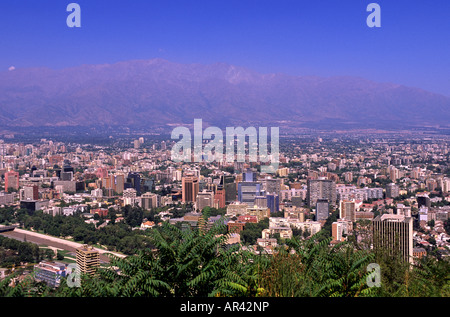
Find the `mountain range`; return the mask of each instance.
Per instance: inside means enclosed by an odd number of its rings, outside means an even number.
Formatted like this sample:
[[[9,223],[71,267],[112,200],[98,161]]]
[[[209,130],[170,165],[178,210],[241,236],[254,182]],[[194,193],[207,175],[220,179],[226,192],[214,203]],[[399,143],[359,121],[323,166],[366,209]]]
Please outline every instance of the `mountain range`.
[[[141,127],[170,126],[193,123],[194,118],[202,119],[207,124],[221,127],[230,126],[280,126],[325,128],[330,127],[360,127],[383,128],[436,126],[448,126],[450,117],[450,98],[420,89],[391,83],[380,83],[357,77],[330,77],[294,76],[283,74],[263,74],[244,68],[223,63],[207,64],[179,64],[160,59],[126,61],[102,65],[86,65],[62,69],[36,68],[18,68],[0,72],[0,125],[11,127],[77,126],[120,126]]]

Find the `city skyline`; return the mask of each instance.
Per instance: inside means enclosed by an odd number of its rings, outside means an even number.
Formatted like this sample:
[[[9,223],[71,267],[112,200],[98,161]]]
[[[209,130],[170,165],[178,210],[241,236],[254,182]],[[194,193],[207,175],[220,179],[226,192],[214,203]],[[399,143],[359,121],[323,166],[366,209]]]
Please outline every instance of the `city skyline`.
[[[26,292],[39,282],[44,291],[38,291],[37,296],[78,296],[79,292],[88,292],[89,296],[175,296],[213,296],[221,287],[214,274],[198,287],[190,286],[178,292],[180,283],[189,283],[211,265],[216,270],[226,263],[225,271],[236,270],[229,263],[240,263],[248,269],[269,263],[275,270],[256,270],[260,282],[254,288],[244,280],[237,281],[244,286],[230,295],[255,297],[250,287],[267,297],[333,296],[337,293],[344,296],[447,296],[448,254],[450,239],[450,172],[448,161],[450,151],[448,135],[388,134],[337,135],[333,133],[285,138],[280,141],[280,165],[274,175],[262,171],[260,162],[212,162],[195,160],[178,162],[171,159],[170,150],[173,141],[160,135],[112,135],[108,143],[94,144],[87,141],[60,141],[57,133],[24,142],[10,134],[0,141],[0,253],[1,293],[7,295],[22,290],[6,283],[17,275]],[[142,273],[151,271],[149,284],[155,275],[168,286],[147,289],[120,283],[121,279],[133,263],[144,263],[141,252],[152,254],[150,266],[133,268],[132,276],[140,279]],[[210,262],[207,266],[193,266],[199,273],[178,277],[178,266],[185,269],[204,255],[204,261]],[[347,274],[362,277],[352,281],[352,289],[344,285],[324,289],[322,284],[338,281]],[[430,263],[434,263],[437,276],[427,280],[427,285],[437,285],[424,291],[421,277]],[[330,271],[330,264],[342,263],[361,263],[348,274],[346,266]],[[296,283],[281,294],[277,290],[283,276]],[[75,250],[86,245],[93,246],[92,261]],[[222,254],[250,257],[251,261],[227,261]],[[86,278],[78,279],[78,271],[97,274],[93,284]],[[305,249],[312,253],[314,264],[299,260]],[[102,274],[117,274],[117,283],[112,288],[111,281]],[[287,272],[279,262],[279,257],[289,262]],[[371,280],[365,278],[369,269],[373,273]],[[164,271],[175,266],[176,273]],[[308,266],[315,269],[309,277]],[[206,286],[212,293],[203,293]],[[409,293],[401,292],[406,285]],[[352,291],[363,288],[363,293]]]
[[[254,311],[275,313],[299,303],[271,301],[276,298],[379,297],[414,297],[450,297],[450,41],[445,40],[450,30],[449,1],[364,0],[239,0],[158,1],[86,0],[0,1],[0,219],[0,297],[79,297],[110,298],[145,297],[146,303],[166,310],[200,312]],[[102,302],[92,303],[103,310]]]

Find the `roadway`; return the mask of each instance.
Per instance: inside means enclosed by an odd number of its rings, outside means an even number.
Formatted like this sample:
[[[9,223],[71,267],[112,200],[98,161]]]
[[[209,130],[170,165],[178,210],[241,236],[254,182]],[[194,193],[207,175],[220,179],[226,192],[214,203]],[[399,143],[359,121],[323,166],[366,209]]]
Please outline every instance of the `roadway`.
[[[26,230],[16,228],[12,231],[2,232],[0,234],[6,237],[16,239],[20,241],[25,241],[33,243],[40,245],[44,245],[52,247],[59,249],[66,250],[70,252],[75,252],[77,248],[83,246],[83,244],[55,237]],[[125,255],[118,253],[105,250],[97,248],[93,248],[99,252],[101,261],[108,263],[109,259],[106,254],[110,253],[122,258],[126,256]],[[3,226],[0,225],[0,227],[5,227]]]

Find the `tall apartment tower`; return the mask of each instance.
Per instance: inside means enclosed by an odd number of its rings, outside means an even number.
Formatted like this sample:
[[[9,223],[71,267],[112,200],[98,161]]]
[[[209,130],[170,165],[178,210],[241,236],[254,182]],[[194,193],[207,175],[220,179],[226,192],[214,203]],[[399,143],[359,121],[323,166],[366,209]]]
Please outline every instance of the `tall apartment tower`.
[[[106,189],[111,189],[115,192],[119,194],[122,194],[124,190],[125,178],[125,176],[121,174],[117,174],[117,175],[112,174],[107,177],[102,179],[102,187]]]
[[[336,202],[337,195],[336,190],[336,183],[332,180],[327,179],[323,178],[319,178],[317,179],[311,179],[307,181],[307,201],[310,206],[314,206],[318,199],[327,199],[330,205],[335,206]]]
[[[413,254],[413,219],[410,217],[406,217],[403,215],[383,214],[376,217],[373,221],[373,246],[375,250],[385,251],[392,255],[399,253],[404,260],[411,263]]]
[[[99,252],[92,247],[85,245],[81,247],[76,249],[76,262],[81,274],[93,275],[100,264],[99,256]]]
[[[125,176],[121,174],[114,176],[114,189],[117,193],[122,194],[124,190]]]
[[[197,177],[193,176],[184,176],[186,177],[182,177],[182,202],[195,202],[199,191],[199,181]]]
[[[339,218],[341,219],[345,219],[352,222],[356,222],[356,206],[355,201],[347,200],[341,200],[339,206],[339,211],[340,213]]]
[[[399,186],[393,183],[386,185],[386,198],[394,198],[398,196],[399,196]]]
[[[266,197],[267,202],[267,206],[270,210],[271,213],[274,213],[279,212],[279,196],[276,194],[267,194]]]
[[[231,175],[222,175],[221,178],[220,182],[218,186],[219,189],[224,189],[225,191],[225,199],[226,203],[230,203],[236,200],[237,192],[235,180],[233,176]]]
[[[318,199],[316,202],[316,221],[320,221],[325,220],[329,217],[329,204],[328,199]]]
[[[5,192],[9,192],[7,191],[11,188],[17,190],[19,189],[19,173],[14,171],[8,171],[10,172],[6,172],[4,176],[5,178]]]
[[[388,169],[389,177],[394,183],[399,177],[399,171],[396,167],[392,166],[389,166]]]
[[[224,189],[220,189],[218,188],[215,193],[214,199],[217,204],[218,204],[218,208],[225,208],[226,206],[225,190]]]
[[[276,179],[268,178],[266,179],[265,180],[265,189],[268,194],[275,194],[280,195],[281,185],[281,179]]]
[[[353,173],[351,172],[347,172],[343,173],[343,175],[345,182],[351,183],[353,180]]]

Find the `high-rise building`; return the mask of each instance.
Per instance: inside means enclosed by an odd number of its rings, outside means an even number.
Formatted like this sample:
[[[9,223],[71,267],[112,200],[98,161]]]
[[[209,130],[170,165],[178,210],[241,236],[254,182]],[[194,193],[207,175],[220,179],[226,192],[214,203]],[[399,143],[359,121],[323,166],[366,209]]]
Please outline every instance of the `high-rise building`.
[[[398,203],[396,207],[397,209],[397,214],[399,215],[403,215],[407,217],[411,217],[411,208],[410,206],[406,206],[403,204]]]
[[[245,215],[247,213],[248,205],[243,203],[241,203],[235,202],[237,203],[229,204],[227,207],[226,217],[227,216],[232,217],[241,215]]]
[[[102,187],[106,189],[112,189],[115,193],[120,194],[122,194],[124,190],[125,179],[124,175],[120,174],[115,174],[111,175],[107,177],[102,179]]]
[[[247,171],[243,173],[242,181],[247,182],[256,182],[256,173],[254,173],[251,169],[247,169]]]
[[[275,213],[279,211],[279,195],[275,194],[268,194],[266,195],[267,201],[267,206],[270,210],[270,213]]]
[[[186,176],[182,177],[182,202],[195,202],[196,200],[197,195],[199,191],[199,181],[197,177],[193,176]]]
[[[160,200],[158,195],[157,194],[148,192],[142,195],[141,196],[141,207],[146,210],[152,210],[150,209],[155,208],[159,207],[160,203],[159,200]]]
[[[331,206],[335,206],[337,193],[336,192],[336,183],[332,180],[321,178],[316,179],[311,179],[307,181],[307,201],[310,206],[314,206],[318,199],[327,199]]]
[[[102,179],[102,187],[106,189],[112,189],[115,193],[120,194],[122,194],[124,190],[125,186],[125,179],[124,175],[120,174],[112,174],[107,177]]]
[[[367,198],[370,199],[382,199],[383,197],[383,189],[381,188],[364,188],[364,189],[367,193]]]
[[[128,188],[124,190],[123,195],[124,206],[128,205],[135,206],[136,203],[138,203],[137,194],[135,189],[133,188]]]
[[[388,169],[389,177],[394,183],[399,177],[399,171],[396,167],[392,166],[389,166]]]
[[[273,194],[280,195],[281,185],[281,179],[276,179],[268,178],[266,179],[265,180],[265,189],[268,194]]]
[[[100,266],[99,252],[90,246],[84,245],[76,249],[76,263],[79,269],[81,274],[94,275],[95,271]]]
[[[300,196],[294,196],[291,198],[291,202],[293,206],[298,207],[302,207],[304,205],[303,200],[304,199]]]
[[[386,198],[395,198],[399,196],[399,186],[393,183],[391,183],[386,186]]]
[[[267,208],[268,206],[267,196],[256,196],[255,198],[254,205],[258,207],[262,207]]]
[[[258,196],[261,196],[261,184],[257,182],[240,182],[238,185],[238,201],[242,203],[245,203],[250,206],[253,206],[255,202],[255,198]]]
[[[413,219],[410,217],[406,217],[403,215],[384,214],[376,217],[373,221],[373,246],[376,251],[386,252],[390,255],[398,255],[408,262],[412,262],[413,250]]]
[[[344,241],[346,236],[348,236],[353,226],[352,227],[352,222],[339,220],[340,221],[334,222],[332,224],[332,234],[333,240],[340,241]]]
[[[115,192],[119,193],[119,194],[123,193],[124,190],[125,176],[121,174],[118,175],[115,175],[114,182],[115,187],[114,185]]]
[[[17,190],[19,189],[19,173],[14,171],[8,171],[10,172],[6,172],[4,176],[5,178],[5,192],[9,192],[10,189]]]
[[[445,177],[446,178],[443,178],[439,179],[439,186],[442,190],[443,193],[448,193],[450,190],[450,179]]]
[[[339,206],[339,211],[340,213],[339,218],[341,219],[345,219],[352,222],[356,222],[356,205],[355,201],[345,200],[341,200]]]
[[[224,189],[225,191],[225,199],[226,203],[230,203],[237,200],[236,199],[237,193],[235,181],[234,177],[230,175],[225,175],[221,176],[220,184],[218,186],[219,189]]]
[[[431,200],[427,194],[423,194],[421,195],[417,195],[416,198],[418,204],[418,208],[422,208],[420,207],[424,206],[430,209],[431,205]]]
[[[44,204],[44,202],[35,200],[24,200],[20,201],[20,208],[22,209],[26,209],[30,211],[36,211],[41,209],[41,208]]]
[[[180,181],[182,178],[182,171],[178,169],[172,171],[172,177],[173,181]]]
[[[197,196],[196,203],[196,208],[200,211],[201,211],[206,207],[214,207],[214,193],[211,191],[205,191],[203,192],[199,192]]]
[[[317,199],[316,204],[316,221],[320,221],[325,220],[329,217],[329,204],[328,199]]]
[[[445,194],[446,193],[450,192],[450,178],[445,178],[443,179],[442,190]]]
[[[37,184],[32,186],[24,186],[22,190],[20,192],[21,196],[20,199],[23,200],[39,200],[39,192]]]
[[[218,205],[218,208],[225,208],[226,206],[225,194],[225,190],[223,189],[217,189],[215,193],[215,194],[214,198]]]
[[[419,221],[421,222],[425,222],[429,221],[428,214],[428,207],[423,206],[421,207],[420,208],[418,213],[419,217]]]
[[[61,172],[68,172],[69,174],[71,171],[73,175],[75,172],[74,167],[71,166],[69,161],[65,160],[64,163],[63,167]]]
[[[432,191],[436,190],[437,186],[438,188],[438,183],[435,179],[431,178],[427,178],[429,179],[426,179],[425,183],[426,185],[426,189],[427,187],[428,191]]]
[[[141,181],[141,192],[150,192],[154,190],[155,188],[155,180],[152,178],[146,178]],[[181,181],[181,176],[180,179]]]
[[[416,179],[418,179],[420,177],[421,173],[421,169],[420,167],[417,167],[413,168],[410,174],[410,177]]]
[[[103,190],[100,188],[96,188],[98,189],[91,190],[91,196],[95,197],[97,199],[101,199],[103,196]]]
[[[277,170],[277,175],[281,177],[285,177],[289,175],[289,168],[285,167],[283,168],[281,168]]]
[[[133,173],[129,173],[127,177],[127,181],[124,186],[126,188],[133,188],[136,190],[137,194],[137,195],[141,195],[141,178],[139,173],[135,173],[131,172]]]

